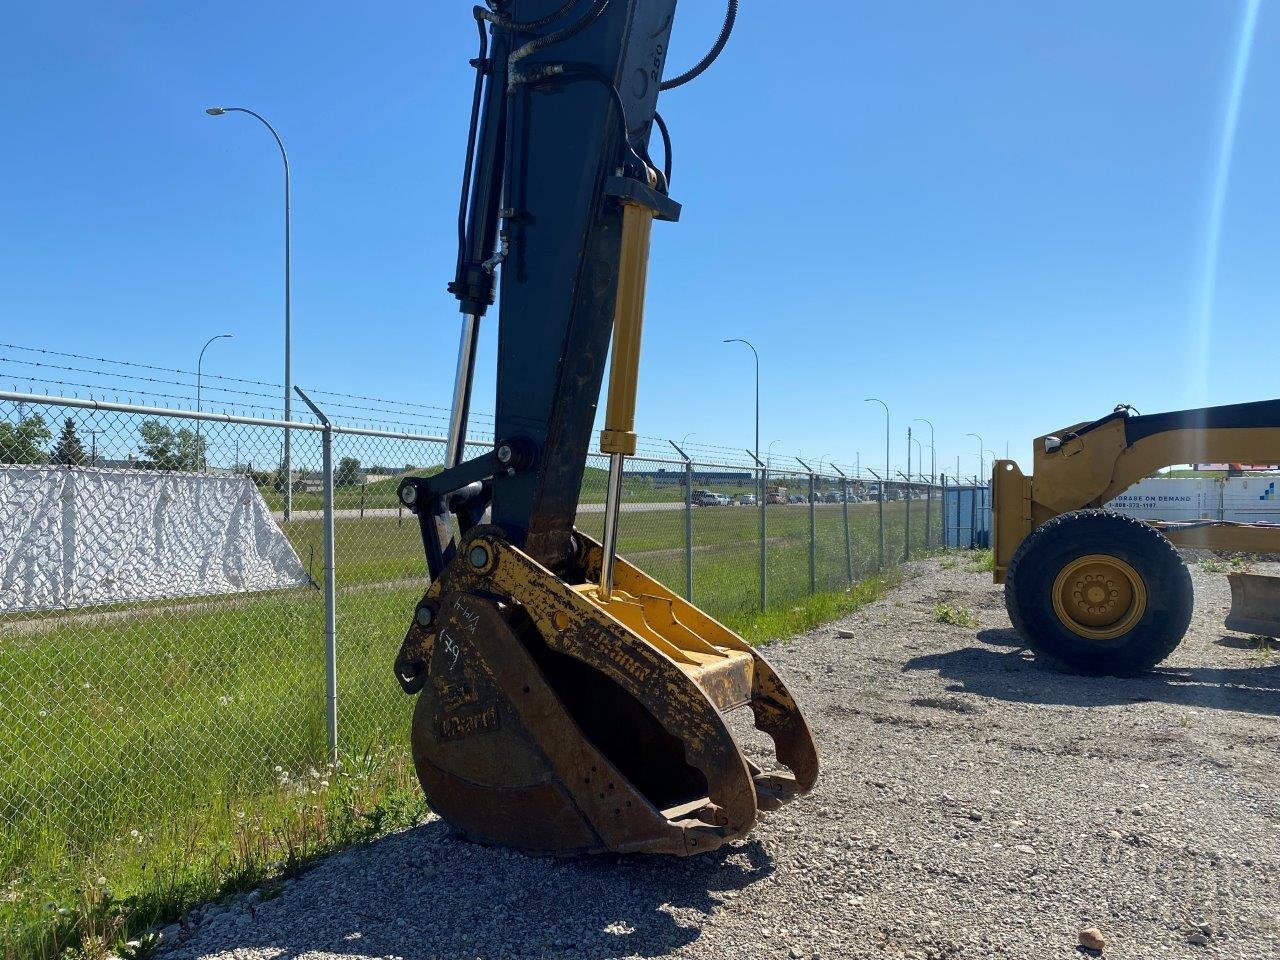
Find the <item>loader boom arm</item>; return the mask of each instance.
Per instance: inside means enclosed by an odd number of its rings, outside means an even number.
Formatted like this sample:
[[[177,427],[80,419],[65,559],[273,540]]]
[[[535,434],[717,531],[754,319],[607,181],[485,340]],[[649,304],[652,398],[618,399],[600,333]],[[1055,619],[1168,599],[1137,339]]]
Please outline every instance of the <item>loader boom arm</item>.
[[[1279,399],[1138,416],[1121,409],[1096,421],[1075,425],[1036,439],[1034,447],[1034,474],[1025,477],[1012,460],[998,460],[993,466],[993,542],[996,582],[1000,582],[1020,541],[1035,528],[1060,514],[1105,504],[1138,481],[1165,467],[1183,463],[1226,462],[1280,462],[1280,403]],[[1201,533],[1204,544],[1229,542],[1233,537],[1222,529],[1213,535]],[[1257,548],[1257,532],[1239,532],[1234,539],[1250,543],[1237,549]],[[1170,539],[1195,541],[1191,532],[1174,530]]]

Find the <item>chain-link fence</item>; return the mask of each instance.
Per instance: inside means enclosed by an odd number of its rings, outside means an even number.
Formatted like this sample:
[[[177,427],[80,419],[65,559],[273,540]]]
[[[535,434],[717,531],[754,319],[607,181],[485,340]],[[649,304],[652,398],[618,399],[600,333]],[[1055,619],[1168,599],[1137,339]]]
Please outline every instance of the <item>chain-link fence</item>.
[[[392,678],[391,663],[426,579],[418,525],[395,496],[400,477],[440,467],[445,455],[441,437],[156,409],[113,403],[0,392],[0,734],[0,836],[10,863],[31,843],[81,851],[155,817],[209,803],[209,798],[251,795],[282,771],[322,764],[334,750],[404,743],[412,704]],[[811,592],[842,589],[877,571],[883,534],[886,566],[942,543],[939,489],[927,483],[875,485],[862,479],[638,456],[627,461],[620,524],[620,553],[721,620],[742,624],[763,606],[793,603]],[[604,517],[606,460],[591,457],[584,478],[577,524],[598,538]],[[332,511],[332,544],[326,545],[326,507]],[[291,472],[281,467],[289,443]]]

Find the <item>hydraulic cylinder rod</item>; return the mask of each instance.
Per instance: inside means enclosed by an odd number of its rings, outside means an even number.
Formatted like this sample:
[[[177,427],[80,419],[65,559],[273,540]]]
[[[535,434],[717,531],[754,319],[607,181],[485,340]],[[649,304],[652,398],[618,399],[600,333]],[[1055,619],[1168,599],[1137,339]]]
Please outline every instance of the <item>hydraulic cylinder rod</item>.
[[[479,330],[479,317],[474,313],[466,313],[464,317],[459,348],[452,401],[450,422],[446,449],[445,468],[454,467],[464,460],[475,359]]]
[[[603,534],[603,558],[600,577],[600,596],[607,600],[613,591],[613,572],[617,549],[617,539],[624,458],[636,452],[635,411],[649,245],[654,212],[642,204],[624,200],[623,209],[618,285],[615,307],[613,347],[605,422],[600,444],[601,452],[611,455]]]

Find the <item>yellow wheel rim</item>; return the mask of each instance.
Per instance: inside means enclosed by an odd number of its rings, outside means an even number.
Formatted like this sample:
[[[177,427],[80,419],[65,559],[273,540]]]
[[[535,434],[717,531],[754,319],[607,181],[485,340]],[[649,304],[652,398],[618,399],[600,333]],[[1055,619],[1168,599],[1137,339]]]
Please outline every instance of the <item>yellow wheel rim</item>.
[[[1147,591],[1143,579],[1129,563],[1117,557],[1101,554],[1094,554],[1078,558],[1061,569],[1054,582],[1052,592],[1054,610],[1060,621],[1075,634],[1090,640],[1107,641],[1123,635],[1142,619],[1147,606]]]

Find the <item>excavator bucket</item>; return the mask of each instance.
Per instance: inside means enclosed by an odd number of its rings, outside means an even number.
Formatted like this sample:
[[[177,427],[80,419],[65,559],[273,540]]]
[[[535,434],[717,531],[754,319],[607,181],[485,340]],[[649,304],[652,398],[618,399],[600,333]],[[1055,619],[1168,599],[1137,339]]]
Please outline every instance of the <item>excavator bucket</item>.
[[[457,555],[421,600],[395,668],[403,686],[419,693],[412,724],[412,751],[418,775],[431,807],[469,838],[537,853],[566,854],[637,851],[686,855],[711,850],[750,831],[760,811],[772,809],[813,787],[818,771],[818,754],[805,719],[771,665],[742,639],[619,557],[615,560],[613,592],[604,600],[597,584],[603,555],[602,547],[577,531],[574,569],[557,575],[510,544],[496,526],[477,526],[464,538]],[[727,714],[749,707],[756,728],[770,738],[780,769],[763,769],[745,755],[727,724]]]
[[[1239,632],[1275,638],[1280,637],[1280,577],[1243,573],[1231,573],[1228,577],[1231,589],[1232,601],[1225,625],[1228,629]]]

